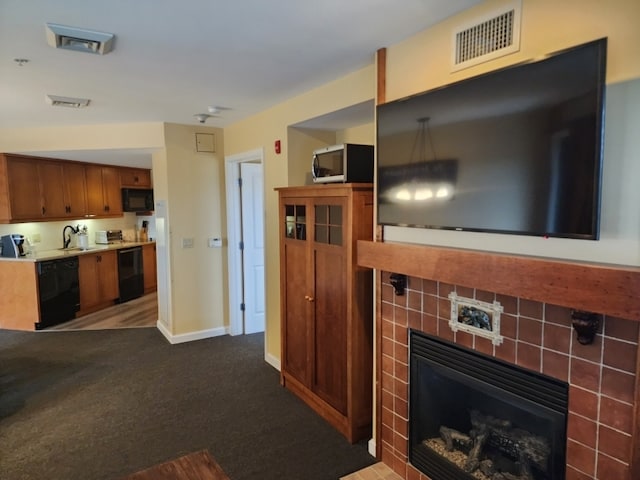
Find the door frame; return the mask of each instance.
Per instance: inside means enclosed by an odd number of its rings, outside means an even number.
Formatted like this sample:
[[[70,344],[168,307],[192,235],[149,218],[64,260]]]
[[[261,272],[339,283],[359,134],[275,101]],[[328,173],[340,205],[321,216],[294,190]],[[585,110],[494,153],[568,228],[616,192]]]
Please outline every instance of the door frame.
[[[228,253],[229,314],[229,335],[243,335],[243,316],[239,306],[242,302],[243,280],[243,270],[242,256],[238,245],[242,238],[241,207],[240,193],[236,187],[240,176],[240,163],[247,162],[259,163],[263,165],[263,185],[264,183],[264,148],[260,148],[238,154],[225,156],[225,180],[227,215]],[[265,349],[267,344],[266,339],[267,331],[265,318]]]

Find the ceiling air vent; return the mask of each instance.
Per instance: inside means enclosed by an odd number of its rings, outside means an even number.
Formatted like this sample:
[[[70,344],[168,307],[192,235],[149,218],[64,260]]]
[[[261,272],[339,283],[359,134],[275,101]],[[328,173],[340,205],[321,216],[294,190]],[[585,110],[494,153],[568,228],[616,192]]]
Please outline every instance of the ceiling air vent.
[[[454,46],[453,71],[459,70],[518,51],[520,47],[520,27],[521,5],[520,1],[515,1],[504,7],[499,11],[475,20],[469,24],[460,27],[454,31]]]
[[[109,53],[113,47],[114,34],[100,32],[50,23],[46,23],[46,31],[47,43],[52,47],[57,48],[90,53],[103,55]]]
[[[70,97],[66,97],[51,95],[46,95],[46,102],[53,106],[57,106],[75,108],[81,108],[85,107],[89,105],[90,101],[89,99],[76,98]]]

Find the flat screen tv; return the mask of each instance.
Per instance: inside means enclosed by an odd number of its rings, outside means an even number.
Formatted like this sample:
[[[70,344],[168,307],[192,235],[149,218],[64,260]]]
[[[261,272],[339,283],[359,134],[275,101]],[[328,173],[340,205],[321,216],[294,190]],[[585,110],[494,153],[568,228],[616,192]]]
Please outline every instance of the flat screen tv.
[[[377,106],[377,170],[378,224],[388,225],[546,236],[597,240],[599,233],[607,39],[600,39],[537,59],[468,79],[406,98]]]

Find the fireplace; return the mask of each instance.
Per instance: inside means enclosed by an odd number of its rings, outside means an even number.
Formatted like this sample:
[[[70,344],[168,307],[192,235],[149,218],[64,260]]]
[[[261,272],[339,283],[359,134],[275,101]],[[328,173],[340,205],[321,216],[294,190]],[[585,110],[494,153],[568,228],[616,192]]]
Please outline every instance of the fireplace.
[[[409,369],[409,461],[420,471],[432,478],[458,480],[565,480],[566,431],[568,402],[568,383],[513,365],[410,328],[409,333],[410,362]]]

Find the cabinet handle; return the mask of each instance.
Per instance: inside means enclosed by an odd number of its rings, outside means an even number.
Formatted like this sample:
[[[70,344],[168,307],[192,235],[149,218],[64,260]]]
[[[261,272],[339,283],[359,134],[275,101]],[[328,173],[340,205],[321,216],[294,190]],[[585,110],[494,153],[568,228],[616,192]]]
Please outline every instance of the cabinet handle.
[[[310,296],[306,295],[305,298],[307,301],[312,302],[314,301],[314,298]]]
[[[46,210],[44,206],[42,208],[42,215],[45,215]]]

